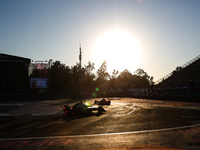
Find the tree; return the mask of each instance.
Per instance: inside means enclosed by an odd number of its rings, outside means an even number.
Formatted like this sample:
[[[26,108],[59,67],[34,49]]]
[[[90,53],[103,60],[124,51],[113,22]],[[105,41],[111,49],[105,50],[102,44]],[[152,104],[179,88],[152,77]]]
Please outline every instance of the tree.
[[[106,61],[104,61],[101,66],[97,71],[97,78],[96,83],[102,93],[103,92],[108,91],[109,87],[108,80],[110,76],[108,72],[107,71],[107,65]]]
[[[91,72],[95,69],[94,65],[95,67],[95,64],[90,62],[89,60],[87,67],[86,65],[84,65],[85,67],[86,73],[90,75],[94,74]]]
[[[56,62],[53,62],[49,70],[50,80],[50,93],[58,95],[63,95],[70,94],[71,96],[75,94],[80,97],[80,94],[89,94],[93,92],[96,88],[100,88],[98,94],[103,94],[110,90],[111,88],[116,90],[121,89],[125,92],[127,92],[129,88],[144,88],[149,87],[154,84],[153,83],[153,77],[150,77],[143,69],[139,69],[134,72],[134,74],[131,73],[131,72],[126,69],[122,72],[116,71],[118,70],[113,70],[111,77],[107,71],[107,65],[106,61],[104,61],[96,73],[96,77],[93,71],[95,68],[95,64],[89,61],[87,65],[84,65],[84,67],[80,67],[80,66],[77,62],[75,66],[70,67],[66,66],[59,61],[54,61]],[[33,75],[37,75],[39,73],[35,71]],[[181,70],[179,67],[177,70]],[[121,93],[120,94],[122,97]]]
[[[61,64],[61,62],[60,61],[56,61],[55,63],[54,61],[49,71],[50,73],[50,87],[51,93],[55,94],[62,93],[66,90],[66,83],[68,83],[68,79],[67,81],[68,78],[66,78],[66,68],[65,64]]]
[[[83,76],[83,72],[81,72],[85,69],[79,67],[81,66],[77,63],[75,63],[77,64],[71,67],[72,76],[72,80],[73,84],[72,85],[73,93],[76,93],[76,95],[80,95],[81,89],[80,90],[81,87],[80,82],[81,82],[83,78],[82,74]]]
[[[119,73],[119,71],[114,69],[113,71],[110,79],[116,79],[118,77]]]
[[[106,81],[108,80],[110,76],[108,72],[107,71],[107,65],[106,61],[104,61],[101,66],[97,71],[97,80]]]
[[[148,74],[142,69],[139,69],[134,72],[136,76],[137,74],[138,76],[148,78]]]
[[[96,64],[92,63],[89,61],[87,67],[85,64],[85,69],[83,70],[85,70],[83,78],[83,88],[85,92],[92,92],[93,89],[95,89],[94,83],[95,75],[92,71],[95,69],[94,65]]]
[[[139,69],[134,72],[135,74],[135,78],[137,78],[137,85],[139,88],[143,88],[148,87],[152,85],[153,85],[153,77],[150,77],[143,69]]]
[[[111,89],[111,88],[116,90],[118,85],[117,84],[117,79],[119,75],[119,71],[114,69],[111,76],[110,75],[109,86],[110,84],[109,88]]]
[[[131,72],[126,69],[124,71],[120,73],[118,80],[119,83],[121,88],[124,90],[127,90],[132,87],[133,76]]]

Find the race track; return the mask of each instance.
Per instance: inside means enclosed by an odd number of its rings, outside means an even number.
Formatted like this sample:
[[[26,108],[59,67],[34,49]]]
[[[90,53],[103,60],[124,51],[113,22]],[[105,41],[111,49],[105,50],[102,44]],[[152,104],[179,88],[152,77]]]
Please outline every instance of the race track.
[[[142,149],[152,149],[161,147],[167,149],[167,148],[188,149],[199,149],[200,137],[200,118],[199,114],[200,104],[176,102],[148,100],[125,98],[111,99],[111,106],[102,106],[108,111],[98,116],[95,112],[90,115],[82,117],[68,117],[63,115],[62,104],[70,102],[71,106],[77,101],[73,100],[37,101],[27,103],[19,102],[11,105],[18,105],[17,109],[10,110],[12,109],[2,111],[0,115],[1,122],[0,133],[0,149],[28,149],[32,148],[51,149],[105,149],[118,148],[131,149],[139,147]],[[4,109],[10,105],[5,103],[0,105]],[[31,111],[27,111],[29,107],[31,107]],[[93,102],[94,98],[89,101]],[[50,108],[53,111],[49,111]]]

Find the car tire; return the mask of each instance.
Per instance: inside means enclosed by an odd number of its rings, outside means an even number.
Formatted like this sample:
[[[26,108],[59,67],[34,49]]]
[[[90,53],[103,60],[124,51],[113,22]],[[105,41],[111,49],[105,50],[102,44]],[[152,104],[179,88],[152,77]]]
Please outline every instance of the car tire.
[[[99,107],[98,110],[98,114],[102,114],[102,107]]]

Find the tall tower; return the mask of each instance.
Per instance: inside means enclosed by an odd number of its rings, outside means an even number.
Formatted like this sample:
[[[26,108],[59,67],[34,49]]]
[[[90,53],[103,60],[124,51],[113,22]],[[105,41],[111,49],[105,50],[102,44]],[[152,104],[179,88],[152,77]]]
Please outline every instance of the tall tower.
[[[81,44],[80,42],[79,49],[80,50],[79,57],[79,66],[81,69],[81,63],[82,57]]]

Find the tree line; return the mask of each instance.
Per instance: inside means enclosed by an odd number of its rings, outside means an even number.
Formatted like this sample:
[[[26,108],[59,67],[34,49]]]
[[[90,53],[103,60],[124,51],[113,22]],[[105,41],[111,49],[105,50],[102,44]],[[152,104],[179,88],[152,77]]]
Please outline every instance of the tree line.
[[[125,69],[124,71],[120,72],[117,70],[113,70],[112,74],[110,75],[107,70],[107,64],[104,60],[98,71],[94,72],[95,68],[95,64],[89,61],[87,65],[81,66],[77,63],[73,66],[69,67],[59,61],[54,61],[48,69],[42,71],[49,74],[44,76],[48,78],[48,88],[47,93],[54,96],[60,96],[58,95],[69,96],[88,96],[86,97],[109,96],[112,92],[113,96],[117,96],[120,92],[121,96],[125,96],[129,89],[142,88],[148,88],[153,85],[153,77],[149,76],[143,69],[138,69],[132,74],[129,70]],[[43,77],[41,72],[41,70],[34,69],[30,77],[34,78]]]

